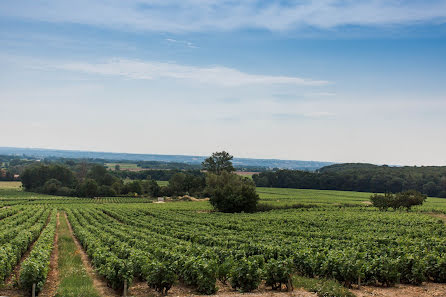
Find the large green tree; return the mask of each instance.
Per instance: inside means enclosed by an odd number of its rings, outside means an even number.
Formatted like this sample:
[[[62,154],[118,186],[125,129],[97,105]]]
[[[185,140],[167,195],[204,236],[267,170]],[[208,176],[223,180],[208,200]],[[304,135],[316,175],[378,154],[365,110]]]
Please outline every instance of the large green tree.
[[[227,212],[231,213],[236,212],[252,212],[256,211],[258,200],[259,202],[259,197],[256,191],[256,187],[253,181],[229,172],[224,171],[220,174],[208,173],[206,180],[207,187],[206,190],[210,197],[210,202],[215,209],[222,212]]]
[[[215,152],[208,158],[204,161],[202,162],[202,166],[204,170],[211,173],[219,175],[223,172],[231,172],[235,171],[234,166],[233,168],[232,162],[233,156],[228,153],[229,152],[223,151],[221,152]]]

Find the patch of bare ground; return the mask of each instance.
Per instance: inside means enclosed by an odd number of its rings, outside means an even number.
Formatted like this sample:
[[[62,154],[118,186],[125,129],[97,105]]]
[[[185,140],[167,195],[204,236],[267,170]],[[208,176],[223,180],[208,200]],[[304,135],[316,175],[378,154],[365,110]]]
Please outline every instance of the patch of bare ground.
[[[318,296],[314,293],[308,292],[302,289],[295,289],[291,292],[281,291],[274,291],[262,285],[256,290],[252,292],[248,293],[241,293],[232,289],[229,285],[225,285],[221,283],[218,283],[219,290],[216,294],[211,296],[222,297],[234,297],[238,296],[255,297],[314,297]],[[158,296],[162,296],[153,289],[148,286],[146,282],[135,282],[129,290],[129,296],[135,297]],[[202,296],[204,295],[197,294],[194,289],[183,285],[180,283],[172,287],[168,292],[168,296]]]
[[[430,216],[441,219],[446,223],[446,214],[440,213],[426,213]]]
[[[47,277],[46,281],[42,290],[39,294],[40,297],[51,297],[55,295],[58,287],[59,282],[58,259],[58,241],[59,219],[59,211],[57,214],[56,229],[54,241],[54,245],[50,260],[50,268]]]
[[[78,240],[74,235],[71,225],[69,221],[66,213],[63,214],[67,222],[68,227],[71,235],[76,245],[77,249],[76,253],[78,253],[81,257],[83,264],[86,269],[86,271],[92,280],[95,287],[101,296],[108,297],[117,297],[122,296],[111,288],[107,286],[107,282],[103,278],[98,275],[94,269],[88,256],[84,251],[82,246]]]
[[[402,296],[407,297],[446,297],[446,284],[429,283],[425,283],[421,286],[405,285],[397,285],[394,287],[380,287],[362,286],[360,290],[354,289],[350,290],[358,297],[398,297]]]
[[[372,202],[368,201],[362,201],[361,203],[365,205],[372,205]]]

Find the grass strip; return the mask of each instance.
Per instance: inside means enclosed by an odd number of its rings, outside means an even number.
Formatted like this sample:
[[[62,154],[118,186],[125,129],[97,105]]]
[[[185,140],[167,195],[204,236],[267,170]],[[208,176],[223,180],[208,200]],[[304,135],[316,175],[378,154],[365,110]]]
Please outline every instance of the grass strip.
[[[101,297],[94,286],[93,281],[87,272],[70,232],[68,226],[65,216],[61,212],[60,216],[59,235],[59,241],[58,245],[59,253],[58,265],[60,281],[59,287],[57,291],[56,297],[86,296],[93,297]]]
[[[300,276],[293,276],[293,284],[295,288],[302,288],[310,292],[314,292],[320,297],[355,297],[355,295],[336,281],[328,279],[319,279],[311,278]]]

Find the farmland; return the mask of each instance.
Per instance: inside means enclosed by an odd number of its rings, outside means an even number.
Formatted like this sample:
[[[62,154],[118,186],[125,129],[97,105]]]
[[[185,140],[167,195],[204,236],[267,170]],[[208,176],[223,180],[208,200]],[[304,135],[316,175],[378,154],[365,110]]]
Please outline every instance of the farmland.
[[[47,265],[53,244],[56,222],[66,216],[74,234],[97,274],[119,293],[127,283],[129,293],[137,296],[141,290],[146,294],[155,292],[143,280],[148,279],[155,283],[159,272],[175,281],[174,287],[183,286],[195,294],[211,294],[228,287],[230,283],[238,283],[238,290],[246,290],[246,274],[234,272],[246,271],[259,276],[258,282],[266,280],[273,272],[271,267],[287,267],[296,275],[309,278],[332,279],[348,287],[360,285],[391,286],[396,283],[419,284],[427,281],[446,283],[446,226],[441,219],[446,213],[446,199],[429,198],[423,206],[415,207],[412,212],[398,211],[381,212],[367,204],[370,193],[313,190],[257,188],[262,203],[284,208],[264,212],[231,214],[212,212],[208,202],[182,202],[155,204],[148,198],[119,197],[89,198],[60,197],[24,192],[15,184],[1,184],[0,194],[1,278],[6,280],[21,261],[24,273],[19,277],[24,289],[29,291],[33,283],[37,283],[37,290],[42,289],[49,269]],[[32,261],[42,264],[42,274],[34,273],[27,263]],[[25,259],[21,258],[33,244],[30,254]]]

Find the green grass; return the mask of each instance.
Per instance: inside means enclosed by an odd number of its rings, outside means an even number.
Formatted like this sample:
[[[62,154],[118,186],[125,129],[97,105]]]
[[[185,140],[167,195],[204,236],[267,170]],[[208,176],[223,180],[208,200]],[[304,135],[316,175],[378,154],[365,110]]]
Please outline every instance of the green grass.
[[[60,223],[58,233],[58,253],[59,251],[58,265],[60,281],[56,296],[59,297],[81,296],[98,297],[100,296],[94,287],[93,282],[87,273],[84,266],[80,255],[77,251],[76,245],[70,233],[64,214],[61,211],[59,219]]]
[[[320,297],[354,297],[355,295],[336,281],[335,280],[321,279],[310,278],[301,276],[293,276],[293,284],[295,288],[302,288],[308,291],[316,293]]]
[[[167,181],[157,181],[158,185],[161,186],[167,186],[169,182]]]
[[[22,184],[21,183],[20,181],[0,181],[0,189],[20,189]]]
[[[347,191],[322,190],[302,189],[278,188],[266,188],[260,187],[256,189],[259,194],[261,203],[265,203],[277,206],[290,206],[296,204],[308,204],[322,206],[367,206],[369,203],[369,199],[372,193]],[[446,213],[446,198],[435,198],[429,197],[425,203],[422,206],[414,207],[412,211],[431,212],[437,212]]]

